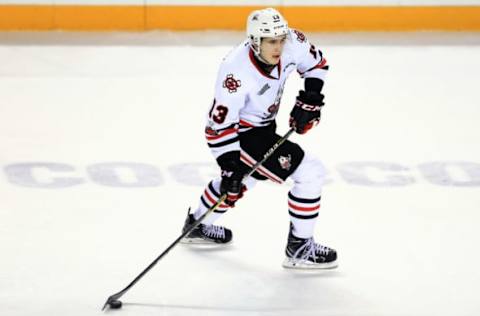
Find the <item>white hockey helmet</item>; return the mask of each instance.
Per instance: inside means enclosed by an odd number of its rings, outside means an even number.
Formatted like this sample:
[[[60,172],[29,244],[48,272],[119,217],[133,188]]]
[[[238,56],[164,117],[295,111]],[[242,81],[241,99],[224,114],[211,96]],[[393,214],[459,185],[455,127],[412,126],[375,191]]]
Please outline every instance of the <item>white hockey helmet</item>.
[[[288,23],[278,11],[272,8],[263,9],[254,11],[247,17],[247,35],[250,41],[250,45],[256,55],[260,55],[260,47],[261,39],[267,37],[275,37],[283,35],[288,35]]]

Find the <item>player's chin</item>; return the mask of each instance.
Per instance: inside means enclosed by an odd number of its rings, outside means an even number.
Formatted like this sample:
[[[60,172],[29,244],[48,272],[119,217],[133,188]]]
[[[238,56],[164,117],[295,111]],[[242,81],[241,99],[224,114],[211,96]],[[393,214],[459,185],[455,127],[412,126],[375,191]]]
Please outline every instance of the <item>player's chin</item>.
[[[271,64],[274,65],[278,64],[280,61],[280,57],[272,56],[271,59]]]

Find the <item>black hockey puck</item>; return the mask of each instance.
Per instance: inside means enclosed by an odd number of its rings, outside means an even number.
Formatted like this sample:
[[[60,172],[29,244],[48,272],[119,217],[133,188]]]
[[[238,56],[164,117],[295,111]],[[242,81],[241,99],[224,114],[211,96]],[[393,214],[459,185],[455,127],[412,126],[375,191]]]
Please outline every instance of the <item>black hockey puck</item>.
[[[112,300],[108,302],[108,306],[109,305],[111,309],[120,309],[122,306],[122,302],[119,300]]]

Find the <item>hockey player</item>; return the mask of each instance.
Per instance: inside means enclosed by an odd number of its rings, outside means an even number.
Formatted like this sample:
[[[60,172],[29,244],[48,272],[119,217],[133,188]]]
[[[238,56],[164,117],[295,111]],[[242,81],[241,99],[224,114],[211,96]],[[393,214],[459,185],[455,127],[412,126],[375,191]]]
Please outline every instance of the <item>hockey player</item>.
[[[289,268],[336,268],[337,255],[335,250],[314,242],[314,227],[319,211],[322,185],[325,177],[325,169],[321,162],[310,154],[304,152],[300,146],[290,141],[283,143],[274,153],[253,175],[242,182],[242,178],[248,171],[280,137],[276,132],[276,117],[287,77],[296,70],[304,80],[304,90],[300,90],[290,114],[290,125],[299,134],[304,134],[319,122],[324,98],[321,92],[328,67],[322,52],[309,42],[303,33],[288,27],[287,22],[279,12],[271,8],[251,12],[247,20],[247,40],[231,51],[221,63],[217,78],[214,101],[207,115],[206,139],[212,153],[221,169],[221,177],[209,182],[200,198],[199,207],[188,215],[184,227],[184,232],[203,214],[214,205],[222,194],[227,194],[227,199],[183,240],[183,242],[228,244],[232,239],[232,232],[228,228],[213,225],[214,221],[236,203],[243,195],[244,191],[253,187],[257,181],[267,179],[281,184],[289,177],[295,182],[288,194],[288,208],[291,220],[286,249],[286,258],[282,266]]]

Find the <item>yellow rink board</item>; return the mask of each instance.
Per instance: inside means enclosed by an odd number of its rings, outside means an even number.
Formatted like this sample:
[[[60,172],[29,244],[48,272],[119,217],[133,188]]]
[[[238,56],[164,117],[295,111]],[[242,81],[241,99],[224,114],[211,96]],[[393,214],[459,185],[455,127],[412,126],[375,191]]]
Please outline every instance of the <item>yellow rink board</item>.
[[[53,30],[98,31],[118,30],[137,31],[157,29],[170,30],[197,30],[210,29],[241,30],[245,29],[245,19],[250,11],[260,7],[248,6],[166,6],[88,5],[0,5],[0,30]],[[307,31],[402,31],[425,30],[467,31],[480,31],[480,6],[317,6],[313,7],[301,6],[288,6],[276,8],[285,15],[291,26]]]

